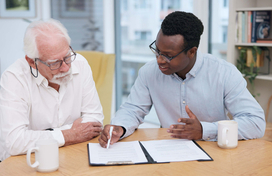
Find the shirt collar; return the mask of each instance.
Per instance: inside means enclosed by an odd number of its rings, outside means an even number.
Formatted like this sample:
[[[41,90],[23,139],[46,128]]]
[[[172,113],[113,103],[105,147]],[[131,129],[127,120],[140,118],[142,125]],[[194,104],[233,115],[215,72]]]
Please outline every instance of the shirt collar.
[[[196,59],[195,63],[192,69],[186,74],[186,79],[188,76],[189,75],[190,75],[194,77],[195,77],[200,69],[203,62],[203,56],[201,52],[197,50]],[[180,77],[175,73],[170,76],[174,77]]]
[[[196,76],[200,69],[203,62],[203,56],[201,52],[197,50],[196,56],[196,60],[194,65],[192,69],[186,74],[189,74],[193,76],[193,77],[197,77]]]
[[[48,85],[48,81],[44,76],[39,73],[41,72],[38,72],[38,77],[36,78],[33,77],[33,78],[38,86],[40,86],[42,83],[46,85],[47,87]],[[77,67],[74,63],[74,62],[71,63],[72,75],[78,74],[79,72],[78,68]],[[32,70],[34,74],[36,73],[36,69],[31,68],[33,69]]]

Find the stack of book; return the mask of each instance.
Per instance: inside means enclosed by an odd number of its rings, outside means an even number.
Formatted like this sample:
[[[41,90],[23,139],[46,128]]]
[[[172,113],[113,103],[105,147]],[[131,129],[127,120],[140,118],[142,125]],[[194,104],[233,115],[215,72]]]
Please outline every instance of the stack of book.
[[[272,43],[271,28],[271,11],[238,11],[236,14],[236,42],[239,43]]]

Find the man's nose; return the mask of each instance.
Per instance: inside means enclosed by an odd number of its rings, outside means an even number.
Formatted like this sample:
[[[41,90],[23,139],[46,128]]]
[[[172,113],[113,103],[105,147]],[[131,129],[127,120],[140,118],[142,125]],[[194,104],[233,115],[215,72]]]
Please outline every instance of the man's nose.
[[[69,70],[71,66],[71,64],[67,64],[64,62],[63,62],[60,68],[61,73],[62,72],[66,72],[69,71]]]
[[[157,62],[160,63],[167,63],[166,59],[163,57],[165,56],[159,55],[157,57],[156,55]]]

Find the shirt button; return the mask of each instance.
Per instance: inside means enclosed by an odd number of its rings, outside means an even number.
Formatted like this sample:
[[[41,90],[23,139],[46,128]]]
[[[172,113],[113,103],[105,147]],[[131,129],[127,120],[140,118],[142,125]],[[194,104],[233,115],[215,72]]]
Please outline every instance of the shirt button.
[[[185,83],[186,82],[181,83],[184,85]]]
[[[185,104],[185,101],[183,101],[183,104]]]

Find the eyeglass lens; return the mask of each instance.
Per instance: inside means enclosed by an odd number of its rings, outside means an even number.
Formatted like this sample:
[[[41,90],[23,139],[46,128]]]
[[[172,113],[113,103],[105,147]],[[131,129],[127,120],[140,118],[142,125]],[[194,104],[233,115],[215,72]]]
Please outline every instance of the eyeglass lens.
[[[70,56],[66,57],[62,62],[62,60],[60,60],[50,64],[50,69],[54,70],[60,68],[63,62],[64,61],[66,64],[69,64],[75,60],[76,56],[77,55],[73,54]]]
[[[155,41],[151,46],[150,48],[153,53],[155,54],[157,59],[160,57],[162,57],[163,60],[169,63],[170,61],[168,58],[161,54],[159,54],[158,50],[156,48]]]

